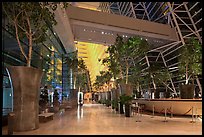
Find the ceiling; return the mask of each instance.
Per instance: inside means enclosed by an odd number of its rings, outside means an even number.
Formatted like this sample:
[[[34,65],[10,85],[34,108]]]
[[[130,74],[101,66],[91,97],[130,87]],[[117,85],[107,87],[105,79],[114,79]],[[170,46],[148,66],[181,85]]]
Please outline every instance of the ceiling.
[[[101,28],[101,29],[99,28],[86,26],[78,25],[71,24],[72,28],[72,31],[74,36],[74,40],[77,41],[89,42],[94,43],[106,45],[110,45],[114,44],[115,40],[115,39],[117,36],[117,34],[125,38],[131,37],[136,35],[134,33],[130,33],[118,31]],[[152,48],[155,48],[172,42],[171,40],[157,39],[151,37],[143,36],[140,35],[140,37],[147,40],[152,46]]]

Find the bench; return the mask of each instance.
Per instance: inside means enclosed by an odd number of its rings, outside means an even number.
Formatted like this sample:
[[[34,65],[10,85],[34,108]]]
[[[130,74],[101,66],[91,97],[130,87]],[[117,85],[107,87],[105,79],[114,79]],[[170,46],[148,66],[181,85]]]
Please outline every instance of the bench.
[[[43,123],[48,121],[53,120],[54,113],[43,113],[38,115],[39,117],[39,122]]]

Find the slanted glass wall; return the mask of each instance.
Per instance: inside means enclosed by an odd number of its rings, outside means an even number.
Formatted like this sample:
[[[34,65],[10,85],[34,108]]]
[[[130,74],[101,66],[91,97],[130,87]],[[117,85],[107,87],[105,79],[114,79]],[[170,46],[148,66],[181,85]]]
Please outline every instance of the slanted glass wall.
[[[47,40],[45,42],[33,45],[33,49],[32,56],[31,66],[37,68],[41,69],[44,73],[43,72],[43,77],[41,81],[41,86],[43,86],[48,85],[49,89],[49,95],[51,96],[54,91],[54,89],[57,89],[60,95],[60,99],[61,99],[62,87],[62,55],[66,53],[66,52],[63,46],[56,33],[55,34],[51,28],[46,32],[43,34],[47,36]],[[16,40],[15,35],[11,33],[8,29],[6,25],[6,21],[2,18],[2,55],[3,63],[2,61],[3,87],[3,91],[2,95],[3,99],[3,110],[5,110],[5,115],[6,115],[12,110],[13,90],[12,91],[9,75],[5,69],[9,66],[24,66],[26,65],[26,61],[20,50]],[[21,41],[21,43],[27,54],[28,51],[28,43],[25,41]],[[49,98],[51,102],[51,100],[53,99]],[[6,108],[10,108],[8,109],[6,111]]]

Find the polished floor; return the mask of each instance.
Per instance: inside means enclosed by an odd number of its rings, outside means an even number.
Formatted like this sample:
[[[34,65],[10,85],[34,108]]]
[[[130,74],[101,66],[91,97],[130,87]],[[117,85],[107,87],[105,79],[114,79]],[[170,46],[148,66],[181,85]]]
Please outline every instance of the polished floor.
[[[173,118],[167,117],[165,122],[165,116],[155,116],[153,117],[149,114],[142,114],[142,116],[135,115],[130,117],[125,117],[124,114],[119,114],[112,110],[112,109],[100,104],[83,104],[85,105],[81,108],[66,111],[55,114],[54,120],[44,123],[40,123],[40,128],[32,131],[22,132],[14,132],[14,135],[80,135],[138,135],[202,135],[202,121],[196,119],[196,123],[191,123],[191,117],[179,117],[173,116]],[[7,134],[7,127],[3,127],[2,134]],[[142,122],[135,122],[140,121]]]

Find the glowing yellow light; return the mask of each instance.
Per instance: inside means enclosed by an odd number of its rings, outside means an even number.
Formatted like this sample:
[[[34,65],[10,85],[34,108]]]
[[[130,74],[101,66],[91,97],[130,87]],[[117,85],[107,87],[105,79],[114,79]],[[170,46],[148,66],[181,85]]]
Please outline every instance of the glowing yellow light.
[[[90,77],[92,85],[94,83],[97,75],[101,75],[100,74],[99,72],[103,70],[103,71],[107,69],[108,68],[104,67],[100,62],[98,62],[99,57],[101,59],[107,57],[108,55],[105,51],[107,48],[108,47],[100,44],[89,43],[85,42],[79,42],[79,40],[77,44],[74,45],[78,48],[78,55],[79,59],[80,57],[84,59],[86,65],[90,73]]]

